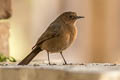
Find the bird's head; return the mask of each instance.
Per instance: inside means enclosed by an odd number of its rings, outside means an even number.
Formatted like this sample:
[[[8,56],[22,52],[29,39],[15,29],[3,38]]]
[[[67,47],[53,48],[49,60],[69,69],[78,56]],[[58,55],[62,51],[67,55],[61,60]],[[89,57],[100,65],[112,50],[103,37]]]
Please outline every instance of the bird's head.
[[[74,12],[68,11],[70,12],[65,12],[59,16],[64,22],[70,24],[74,24],[74,23],[77,19],[84,18],[84,16],[77,16],[77,14],[78,13]]]

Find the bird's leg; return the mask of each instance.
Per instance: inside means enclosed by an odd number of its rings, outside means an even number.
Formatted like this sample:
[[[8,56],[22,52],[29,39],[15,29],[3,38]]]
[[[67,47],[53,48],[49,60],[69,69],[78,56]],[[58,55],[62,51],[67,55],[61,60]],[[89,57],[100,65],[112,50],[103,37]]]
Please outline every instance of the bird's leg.
[[[65,66],[67,63],[61,51],[60,53],[64,61]]]
[[[49,52],[47,50],[48,60],[48,64],[51,65],[50,61]]]

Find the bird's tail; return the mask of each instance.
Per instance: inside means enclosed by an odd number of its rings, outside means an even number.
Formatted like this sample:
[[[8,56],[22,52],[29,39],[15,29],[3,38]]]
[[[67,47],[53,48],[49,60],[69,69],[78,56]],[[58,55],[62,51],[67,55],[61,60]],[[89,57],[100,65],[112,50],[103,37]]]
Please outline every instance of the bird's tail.
[[[41,51],[43,50],[39,47],[35,47],[30,54],[23,59],[18,65],[25,65],[29,64],[30,61]]]

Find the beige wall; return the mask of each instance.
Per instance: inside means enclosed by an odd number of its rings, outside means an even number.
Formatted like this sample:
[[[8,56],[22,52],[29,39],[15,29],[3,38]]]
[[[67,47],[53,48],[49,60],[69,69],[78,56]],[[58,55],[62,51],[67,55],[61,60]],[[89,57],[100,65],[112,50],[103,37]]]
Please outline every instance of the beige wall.
[[[78,13],[78,15],[81,15],[87,17],[84,19],[80,19],[82,20],[77,21],[78,35],[77,39],[72,46],[65,51],[64,51],[66,59],[71,62],[114,62],[119,63],[120,43],[120,38],[119,33],[120,35],[119,29],[120,31],[119,24],[120,26],[119,21],[120,17],[119,12],[120,14],[119,7],[119,0],[69,0],[49,0],[51,1],[45,0],[24,0],[16,1],[18,0],[13,0],[13,15],[11,23],[11,36],[10,41],[11,47],[10,46],[11,54],[13,56],[14,56],[18,59],[25,57],[30,51],[32,46],[34,45],[38,38],[44,31],[53,20],[60,14],[65,11],[74,11]],[[43,53],[36,57],[39,59],[47,59],[46,54],[42,54],[45,53],[47,52],[41,52]],[[55,54],[51,55],[52,60],[56,59],[57,58],[61,60],[61,58],[59,54]]]
[[[106,60],[110,62],[113,62],[120,63],[120,56],[119,58],[120,54],[120,0],[112,0],[109,2],[108,0],[107,6],[108,4],[107,8],[106,23],[106,35],[107,33],[106,40],[106,48],[107,54],[106,55],[108,56]]]
[[[31,46],[30,37],[31,37],[30,34],[31,33],[30,30],[31,26],[32,28],[31,23],[31,15],[32,17],[31,12],[32,14],[31,9],[32,9],[31,5],[31,1],[29,0],[30,1],[26,0],[12,0],[12,12],[13,14],[11,18],[11,22],[10,33],[10,41],[9,39],[10,43],[10,55],[16,58],[17,59],[23,58],[30,50],[31,48],[30,44]]]

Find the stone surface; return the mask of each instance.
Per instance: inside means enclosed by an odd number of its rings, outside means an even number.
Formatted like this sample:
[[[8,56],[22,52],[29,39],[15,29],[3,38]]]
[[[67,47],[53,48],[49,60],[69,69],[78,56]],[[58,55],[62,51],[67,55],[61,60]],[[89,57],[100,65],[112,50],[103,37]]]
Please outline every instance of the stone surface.
[[[41,65],[37,64],[24,66],[10,65],[8,65],[4,64],[6,65],[1,64],[0,67],[0,80],[120,80],[120,65],[112,64],[87,64],[71,65],[53,65],[39,64]]]
[[[9,23],[7,22],[0,22],[0,53],[3,53],[4,55],[8,55],[9,51],[9,40],[8,42],[9,34]]]
[[[0,19],[6,19],[10,17],[11,15],[11,0],[0,0]]]

